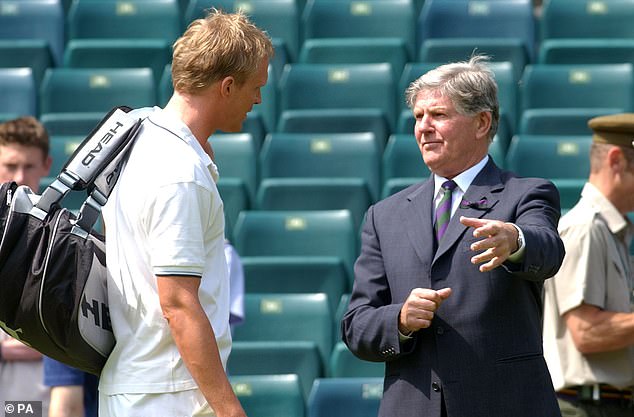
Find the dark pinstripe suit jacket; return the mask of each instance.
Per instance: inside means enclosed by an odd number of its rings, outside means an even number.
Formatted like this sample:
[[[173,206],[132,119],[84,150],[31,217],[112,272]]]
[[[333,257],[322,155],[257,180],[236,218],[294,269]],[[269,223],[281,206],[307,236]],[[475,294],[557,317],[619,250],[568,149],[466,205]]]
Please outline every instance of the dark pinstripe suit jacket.
[[[450,417],[549,417],[560,416],[550,377],[542,353],[541,330],[541,296],[543,281],[556,273],[563,259],[564,249],[556,228],[560,213],[558,192],[551,182],[539,179],[517,178],[514,174],[500,170],[491,160],[474,180],[463,199],[474,202],[487,201],[478,207],[459,207],[452,219],[440,246],[435,250],[432,221],[433,179],[412,186],[369,208],[362,234],[362,249],[355,266],[355,282],[348,310],[342,322],[343,340],[356,355],[366,360],[386,362],[384,393],[380,409],[380,417],[439,417],[442,395]],[[524,231],[526,246],[523,264],[508,264],[483,274],[469,260],[474,255],[469,246],[477,239],[459,221],[460,215],[514,222]],[[412,289],[417,287],[438,289],[451,286],[453,293],[439,308],[430,328],[418,331],[410,342],[399,343],[397,324],[400,308]]]

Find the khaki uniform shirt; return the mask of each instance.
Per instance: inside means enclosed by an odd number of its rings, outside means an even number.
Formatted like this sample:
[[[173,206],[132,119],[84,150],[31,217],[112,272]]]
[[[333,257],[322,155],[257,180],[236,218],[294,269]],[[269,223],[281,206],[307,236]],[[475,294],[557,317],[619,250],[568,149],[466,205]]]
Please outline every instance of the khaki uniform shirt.
[[[632,298],[632,266],[629,254],[629,244],[633,235],[634,227],[592,184],[587,183],[584,187],[580,201],[560,220],[559,231],[566,249],[566,255],[558,273],[545,283],[544,316],[544,353],[556,390],[569,386],[604,383],[623,388],[634,384],[634,347],[610,352],[583,355],[577,350],[563,317],[565,313],[584,303],[596,306],[608,311],[629,313],[633,311]]]

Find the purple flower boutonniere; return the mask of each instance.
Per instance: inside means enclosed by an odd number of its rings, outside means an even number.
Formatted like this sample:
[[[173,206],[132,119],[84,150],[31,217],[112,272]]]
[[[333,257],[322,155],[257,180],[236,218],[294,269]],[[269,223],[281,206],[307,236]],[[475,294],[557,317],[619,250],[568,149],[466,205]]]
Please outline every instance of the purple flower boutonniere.
[[[490,208],[487,201],[486,197],[484,197],[478,201],[473,202],[466,200],[463,198],[461,202],[459,207],[465,209],[470,208],[478,210],[487,210]]]

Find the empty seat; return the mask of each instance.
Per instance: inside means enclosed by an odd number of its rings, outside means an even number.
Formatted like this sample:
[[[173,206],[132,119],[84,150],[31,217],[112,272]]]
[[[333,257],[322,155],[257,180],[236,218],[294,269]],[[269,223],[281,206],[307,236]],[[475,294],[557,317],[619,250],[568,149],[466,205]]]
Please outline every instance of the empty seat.
[[[383,378],[364,377],[366,378],[327,378],[317,379],[314,383],[307,404],[307,417],[365,417],[378,415],[379,407],[383,392]]]
[[[246,414],[251,417],[305,417],[305,404],[297,376],[292,375],[264,375],[230,376],[231,385]]]
[[[533,60],[535,49],[535,19],[533,13],[533,0],[500,1],[496,0],[466,1],[462,0],[426,0],[421,11],[418,22],[417,33],[418,44],[422,45],[426,40],[434,38],[515,38],[520,40],[525,47],[530,61]]]
[[[123,2],[107,0],[73,1],[68,14],[67,23],[69,40],[78,39],[159,39],[170,45],[179,37],[182,31],[179,6],[176,0],[131,1]]]
[[[68,42],[64,56],[64,66],[75,68],[134,68],[149,67],[152,71],[155,80],[158,84],[165,67],[171,60],[171,46],[163,40],[152,39],[75,39]]]
[[[342,295],[351,289],[352,285],[345,268],[338,257],[326,256],[294,257],[286,256],[241,256],[245,281],[245,292],[265,294],[270,293],[323,293],[327,295],[331,310],[334,314]]]
[[[329,377],[335,378],[356,377],[372,377],[379,378],[384,376],[385,364],[381,362],[372,362],[360,359],[354,355],[342,341],[338,341],[335,345],[332,352],[329,364]]]
[[[234,329],[234,340],[242,342],[256,341],[263,342],[267,341],[272,342],[300,341],[311,342],[317,347],[323,364],[329,359],[332,348],[332,315],[326,295],[322,293],[312,294],[252,294],[246,293],[244,301],[246,321]]]
[[[302,18],[305,40],[316,38],[394,38],[400,41],[408,52],[409,57],[414,58],[415,32],[415,9],[412,0],[381,0],[365,1],[343,0],[320,0],[307,2]]]
[[[260,182],[256,199],[256,208],[262,210],[329,210],[346,209],[351,213],[355,228],[359,229],[365,213],[370,204],[378,198],[378,194],[373,197],[364,180],[360,178],[321,177],[319,178],[265,178]]]
[[[70,136],[68,135],[79,136],[87,136],[97,125],[101,120],[104,115],[103,113],[93,113],[73,112],[71,113],[56,113],[42,114],[40,120],[47,130],[49,135]]]
[[[351,216],[347,210],[321,211],[243,211],[239,216],[234,231],[234,244],[241,256],[297,256],[301,257],[316,256],[331,256],[338,257],[344,265],[349,276],[353,276],[352,272],[353,264],[357,257],[356,235]]]
[[[615,109],[607,108],[574,108],[570,109],[559,109],[551,115],[539,109],[528,109],[523,112],[518,130],[518,134],[539,135],[591,135],[592,131],[588,126],[588,122],[591,118],[606,115],[613,114]]]
[[[389,130],[393,129],[396,117],[395,86],[393,73],[390,64],[381,64],[287,64],[279,84],[280,98],[280,125],[288,123],[288,119],[308,120],[317,117],[322,117],[321,123],[327,124],[329,119],[323,118],[323,113],[334,114],[339,118],[348,116],[352,119],[362,120],[367,123],[370,118],[384,122]]]
[[[293,374],[297,376],[300,389],[300,395],[303,402],[308,396],[313,383],[314,379],[324,376],[324,364],[320,353],[315,343],[308,341],[233,341],[232,350],[227,363],[227,371],[230,376],[269,375]]]
[[[31,68],[0,68],[0,91],[2,91],[2,100],[0,100],[0,114],[6,114],[8,119],[12,118],[27,115],[37,116],[37,94],[33,74]]]
[[[634,89],[634,77],[632,64],[578,65],[544,65],[528,65],[525,69],[520,88],[521,108],[524,112],[530,108],[532,113],[530,117],[538,119],[535,123],[539,123],[541,118],[545,119],[557,117],[559,109],[603,109],[615,113],[631,110],[633,105]],[[572,110],[566,110],[565,114],[569,115]]]
[[[215,162],[218,168],[220,178],[236,178],[240,179],[247,192],[250,201],[254,201],[258,178],[257,175],[257,162],[254,143],[250,134],[246,133],[227,134],[222,133],[212,135],[209,140],[215,155]]]
[[[346,64],[369,63],[390,63],[396,77],[400,76],[404,66],[410,59],[404,44],[399,39],[391,38],[320,38],[318,39],[306,39],[302,45],[299,59],[299,63],[322,64]]]
[[[125,105],[133,108],[138,107],[152,106],[156,104],[156,89],[152,73],[149,68],[124,69],[110,69],[53,68],[47,70],[44,77],[40,94],[40,114],[55,113],[104,113],[116,106]]]
[[[380,187],[380,148],[374,136],[369,133],[339,134],[306,134],[275,133],[268,135],[260,154],[261,177],[263,181],[270,178],[340,178],[357,179],[359,183],[365,184],[373,200],[377,199]]]
[[[538,63],[543,64],[603,64],[626,63],[634,63],[634,39],[625,39],[583,38],[579,39],[576,38],[572,39],[550,39],[543,41],[540,47],[538,59]]]
[[[19,40],[0,39],[0,68],[18,68],[27,67],[31,69],[34,79],[36,88],[39,88],[46,69],[55,65],[54,60],[49,47],[45,42],[39,40],[17,39]]]
[[[33,44],[45,45],[50,49],[55,65],[61,65],[64,48],[64,12],[60,0],[42,0],[16,1],[8,0],[0,3],[0,38],[6,41],[21,40],[28,40]]]
[[[506,157],[506,168],[521,176],[534,177],[540,177],[554,180],[566,178],[586,179],[590,171],[589,152],[592,141],[591,136],[553,136],[541,135],[537,136],[527,135],[516,135],[512,140]]]
[[[634,38],[634,28],[631,23],[634,19],[634,8],[631,0],[591,1],[587,2],[575,0],[558,0],[544,2],[541,19],[541,38],[544,40],[556,38]]]

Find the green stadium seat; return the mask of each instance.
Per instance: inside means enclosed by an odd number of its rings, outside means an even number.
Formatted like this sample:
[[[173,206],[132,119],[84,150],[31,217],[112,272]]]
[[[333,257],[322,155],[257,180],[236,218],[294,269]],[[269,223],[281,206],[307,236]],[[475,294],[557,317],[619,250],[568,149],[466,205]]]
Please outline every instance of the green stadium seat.
[[[0,91],[2,91],[2,100],[0,100],[0,115],[5,114],[9,118],[17,117],[27,115],[37,116],[38,112],[37,107],[37,93],[32,70],[29,68],[0,68]]]
[[[378,415],[379,407],[383,392],[383,378],[364,377],[366,378],[322,378],[315,380],[307,404],[307,417],[365,417]]]
[[[302,24],[305,40],[316,38],[393,38],[398,40],[406,49],[410,58],[415,56],[415,8],[412,0],[380,0],[366,1],[344,0],[320,0],[307,2],[302,18]]]
[[[76,1],[72,3],[67,16],[68,39],[163,39],[169,46],[182,34],[182,28],[178,0],[127,1],[95,0],[89,1]]]
[[[147,67],[152,70],[154,80],[158,84],[165,67],[171,60],[171,46],[163,40],[157,39],[74,39],[67,43],[64,56],[64,66],[72,68],[138,68]]]
[[[399,39],[393,38],[316,38],[305,40],[301,48],[299,59],[299,63],[318,64],[357,64],[380,63],[390,63],[396,79],[401,74],[405,63],[409,61],[409,56],[404,44]]]
[[[108,68],[94,69],[72,68],[48,68],[45,74],[40,92],[40,114],[57,113],[104,113],[119,105],[126,105],[133,108],[156,105],[156,88],[151,70],[147,68]]]
[[[251,135],[247,133],[220,133],[212,135],[209,139],[209,142],[214,150],[215,162],[218,168],[220,178],[239,178],[248,192],[249,203],[254,200],[258,182],[257,163],[256,151],[253,139]]]
[[[381,198],[386,198],[398,192],[403,190],[412,185],[419,183],[423,181],[421,178],[413,177],[401,177],[397,178],[394,178],[387,180],[383,187],[382,191]]]
[[[297,376],[300,389],[300,395],[303,402],[308,396],[314,379],[325,376],[324,363],[317,346],[311,341],[233,341],[232,350],[228,360],[227,369],[228,374],[232,376],[267,375],[276,375],[293,374]]]
[[[367,209],[379,196],[372,197],[365,181],[360,178],[323,177],[319,178],[265,178],[261,180],[256,198],[256,208],[260,210],[331,210],[346,209],[351,213],[355,228],[359,228]]]
[[[234,328],[234,342],[275,342],[298,341],[312,342],[317,347],[323,364],[325,364],[330,356],[333,345],[332,336],[332,322],[333,318],[327,296],[323,293],[305,294],[263,294],[245,293],[244,304],[246,320],[240,325]]]
[[[356,231],[349,210],[319,211],[258,211],[243,211],[239,216],[234,231],[234,245],[241,256],[297,256],[301,257],[314,256],[332,256],[340,259],[350,277],[353,276],[353,265],[357,255]]]
[[[53,58],[53,62],[57,66],[61,65],[64,47],[64,25],[65,19],[62,5],[59,0],[5,0],[0,3],[0,38],[4,41],[17,41],[28,40],[33,42],[47,45]]]
[[[331,256],[308,256],[304,257],[288,256],[242,256],[245,284],[245,292],[265,294],[276,293],[323,293],[327,295],[331,310],[334,315],[342,294],[351,290],[352,282],[339,258]]]
[[[586,109],[580,108],[565,109],[561,108],[552,114],[549,114],[541,109],[528,109],[523,112],[518,130],[518,134],[539,135],[591,135],[592,131],[588,126],[588,121],[594,117],[612,114],[620,110],[609,108],[590,108]]]
[[[525,69],[520,87],[522,118],[532,118],[532,124],[551,123],[558,123],[557,117],[561,114],[569,119],[576,110],[585,109],[579,112],[580,117],[587,117],[589,109],[593,114],[598,109],[611,113],[631,111],[634,105],[634,71],[631,63],[625,64],[560,64],[544,64],[528,65]],[[551,122],[542,122],[550,118]],[[531,112],[525,116],[527,109]]]
[[[634,86],[633,64],[559,65],[527,65],[520,85],[521,105],[522,110],[540,108],[614,108],[631,109],[632,105]]]
[[[496,0],[464,1],[426,0],[420,14],[417,27],[417,37],[418,45],[423,45],[428,39],[437,38],[516,38],[524,45],[529,57],[529,62],[532,62],[536,48],[535,41],[536,23],[533,12],[533,0],[500,1]]]
[[[337,185],[361,189],[356,192],[358,204],[362,205],[368,201],[377,201],[380,189],[380,159],[381,149],[372,133],[313,134],[309,133],[274,133],[268,134],[260,154],[260,161],[262,184],[266,187],[272,182],[264,183],[267,179],[337,179],[338,183],[332,180],[330,189],[334,192]],[[345,202],[327,201],[318,209],[341,205]],[[324,198],[329,190],[324,188],[329,183],[321,181],[321,184],[313,183],[313,188],[322,187]],[[309,195],[306,201],[294,203],[302,208],[310,208]],[[311,202],[321,205],[314,197]],[[263,194],[261,202],[265,203]],[[287,204],[294,204],[290,200]],[[346,208],[353,208],[352,204]],[[356,209],[353,214],[358,215]],[[334,194],[331,198],[337,198]],[[310,182],[305,183],[310,186]]]
[[[87,136],[94,129],[104,116],[104,112],[94,112],[90,113],[78,112],[70,113],[56,113],[42,114],[40,118],[41,123],[45,126],[49,135],[56,136]]]
[[[319,111],[328,110],[341,119],[348,115],[352,118],[360,118],[367,124],[370,118],[378,118],[385,121],[390,130],[394,128],[396,116],[395,85],[393,73],[390,65],[386,63],[380,64],[287,64],[279,83],[280,101],[280,125],[284,118],[310,119],[309,114],[319,115]],[[329,123],[322,113],[321,123]]]
[[[54,60],[49,47],[45,41],[38,39],[0,39],[0,68],[18,68],[27,67],[31,69],[34,78],[36,90],[39,88],[46,69],[55,66]]]
[[[329,372],[328,376],[332,378],[350,378],[369,377],[380,378],[384,376],[385,364],[381,362],[372,362],[361,359],[355,356],[343,342],[339,341],[335,345],[332,352],[329,364]]]
[[[233,177],[220,177],[216,185],[223,202],[225,218],[225,237],[232,242],[233,230],[239,214],[244,210],[250,209],[250,198],[246,186],[241,178]]]
[[[603,64],[634,63],[634,39],[578,38],[572,39],[548,39],[543,41],[540,47],[538,59],[538,63],[543,64]]]
[[[230,383],[246,414],[251,417],[305,417],[305,405],[297,375],[292,375],[261,375],[239,376],[230,376]]]
[[[634,19],[634,9],[630,0],[592,1],[588,2],[573,0],[544,1],[540,24],[542,40],[557,38],[634,38],[634,28],[631,23]]]
[[[506,168],[521,176],[530,177],[539,177],[553,180],[558,179],[586,179],[590,171],[589,152],[592,141],[591,136],[517,135],[512,140],[506,158]]]

